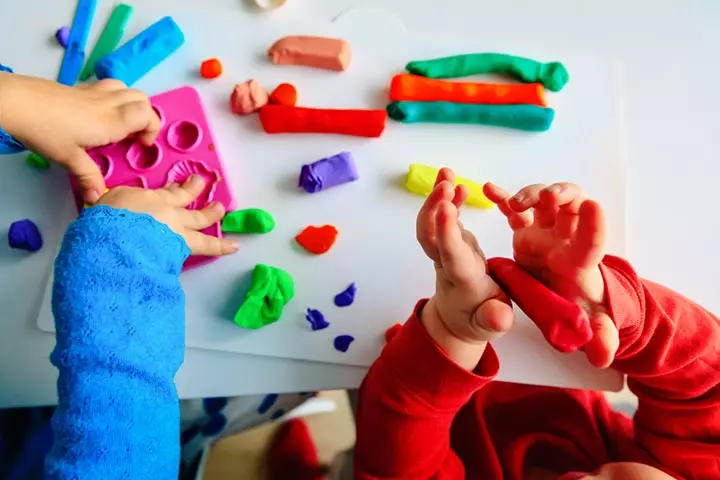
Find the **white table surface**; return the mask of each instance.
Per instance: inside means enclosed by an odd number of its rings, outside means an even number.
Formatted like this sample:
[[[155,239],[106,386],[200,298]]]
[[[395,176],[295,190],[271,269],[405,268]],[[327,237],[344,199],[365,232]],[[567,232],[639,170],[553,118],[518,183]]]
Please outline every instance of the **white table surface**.
[[[720,78],[720,3],[713,0],[695,1],[652,0],[587,2],[567,0],[489,2],[484,0],[386,0],[380,3],[357,0],[292,0],[273,15],[273,21],[294,21],[307,17],[331,21],[341,14],[367,16],[393,14],[409,31],[470,37],[480,29],[508,46],[531,39],[545,50],[569,48],[617,58],[624,63],[626,94],[626,122],[630,168],[628,256],[640,273],[684,293],[715,312],[720,312],[720,298],[710,274],[720,271],[720,256],[713,255],[714,235],[720,233],[720,219],[712,202],[720,174],[720,125],[717,121],[720,101],[714,79]],[[38,330],[35,322],[54,250],[46,248],[33,256],[10,250],[3,238],[0,251],[0,407],[40,405],[55,402],[55,371],[47,359],[55,338]],[[175,380],[182,398],[208,396],[357,387],[366,371],[362,368],[188,349],[184,366]],[[23,207],[0,209],[0,232],[18,218],[31,217],[41,226],[52,225],[58,202],[66,197],[62,171],[28,173],[21,161],[0,161],[0,200]],[[24,0],[0,5],[0,60],[12,64],[25,45],[48,41],[56,26],[69,22],[74,4],[72,0]],[[242,0],[207,0],[203,8],[244,8]],[[198,4],[197,0],[175,0],[180,8]],[[670,200],[671,191],[682,200]],[[139,7],[144,1],[130,2]]]

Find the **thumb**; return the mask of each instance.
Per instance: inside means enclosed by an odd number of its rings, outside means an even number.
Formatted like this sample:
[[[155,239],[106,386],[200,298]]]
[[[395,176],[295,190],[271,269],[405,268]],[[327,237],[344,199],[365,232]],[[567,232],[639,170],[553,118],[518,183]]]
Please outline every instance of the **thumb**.
[[[102,172],[96,163],[83,149],[78,149],[76,153],[70,158],[66,166],[69,171],[75,178],[79,187],[83,193],[83,200],[89,204],[95,204],[104,193],[106,191],[106,187]]]

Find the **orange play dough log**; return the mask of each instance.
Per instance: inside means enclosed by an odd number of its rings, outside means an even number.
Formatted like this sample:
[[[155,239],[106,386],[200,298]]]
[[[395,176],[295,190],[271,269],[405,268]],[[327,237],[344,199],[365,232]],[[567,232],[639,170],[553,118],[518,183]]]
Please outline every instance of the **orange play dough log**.
[[[268,51],[268,56],[273,64],[284,65],[300,65],[317,68],[339,71],[345,71],[350,65],[350,46],[348,42],[340,39],[310,36],[287,36],[275,42]]]
[[[503,84],[468,82],[453,82],[429,78],[408,74],[399,74],[392,78],[390,90],[390,97],[392,101],[443,101],[461,103],[484,104],[530,104],[546,107],[547,103],[544,96],[544,88],[540,83],[524,84]]]
[[[266,133],[272,134],[283,133],[314,133],[337,134],[377,138],[383,133],[387,119],[387,112],[383,110],[365,110],[321,109],[294,107],[279,105],[268,105],[260,110],[260,120]]]

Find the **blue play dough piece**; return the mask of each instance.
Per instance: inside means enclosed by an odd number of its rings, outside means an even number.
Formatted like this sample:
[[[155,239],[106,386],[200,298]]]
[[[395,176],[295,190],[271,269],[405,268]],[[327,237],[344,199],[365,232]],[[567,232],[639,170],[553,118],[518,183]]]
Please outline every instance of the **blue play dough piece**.
[[[334,345],[335,349],[341,352],[347,352],[351,344],[355,339],[352,335],[338,335],[334,340]]]
[[[89,32],[91,27],[97,4],[97,0],[78,0],[77,6],[71,27],[69,33],[65,52],[57,79],[57,82],[64,85],[73,86],[76,84],[85,59],[85,49]]]
[[[24,219],[12,223],[8,233],[8,243],[11,248],[22,249],[34,252],[39,250],[43,244],[43,240],[40,232],[37,226],[29,219]]]
[[[310,324],[313,331],[321,330],[327,328],[331,323],[327,322],[323,314],[319,310],[315,309],[308,308],[306,312],[306,319]]]
[[[227,424],[227,419],[222,413],[218,413],[211,417],[207,424],[202,427],[201,434],[205,437],[212,437],[217,435],[223,431]]]
[[[351,283],[344,291],[340,293],[335,296],[334,301],[335,305],[339,307],[346,307],[351,305],[354,301],[357,290],[355,283]]]
[[[0,63],[0,72],[3,72],[14,73],[13,69],[11,67],[4,65]]]
[[[133,84],[182,46],[185,40],[183,32],[171,17],[167,16],[155,23],[97,62],[94,69],[97,79],[112,78],[120,80],[129,86]]]
[[[55,37],[58,42],[63,48],[67,48],[70,32],[70,28],[67,26],[63,26],[56,31]]]
[[[286,412],[284,409],[280,408],[271,415],[271,420],[277,420],[283,416]]]

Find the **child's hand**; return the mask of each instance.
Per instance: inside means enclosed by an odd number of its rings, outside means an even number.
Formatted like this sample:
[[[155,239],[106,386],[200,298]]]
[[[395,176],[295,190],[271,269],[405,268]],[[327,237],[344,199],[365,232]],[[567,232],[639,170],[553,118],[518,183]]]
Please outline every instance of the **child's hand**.
[[[152,144],[160,128],[160,121],[150,104],[148,97],[140,91],[127,89],[122,82],[115,80],[103,80],[93,85],[72,88],[48,80],[18,75],[0,74],[0,126],[31,150],[66,167],[76,178],[83,192],[86,203],[94,204],[105,190],[105,183],[99,168],[84,150],[122,140],[131,134],[137,133],[144,144]]]
[[[537,278],[563,297],[578,304],[588,312],[594,337],[584,348],[590,361],[596,366],[605,368],[610,365],[619,345],[618,330],[608,315],[605,299],[605,288],[599,265],[604,255],[605,235],[605,222],[602,210],[597,203],[587,198],[586,194],[576,185],[568,183],[558,183],[550,186],[534,185],[523,188],[513,197],[498,186],[488,183],[484,187],[484,192],[489,199],[498,205],[514,232],[513,244],[515,260]]]
[[[189,210],[184,207],[192,202],[203,192],[204,182],[200,176],[191,176],[182,186],[170,185],[164,188],[153,190],[128,187],[118,187],[114,188],[102,196],[98,204],[150,215],[160,222],[165,224],[184,239],[193,255],[217,256],[235,253],[238,249],[237,243],[228,239],[222,239],[202,233],[199,231],[221,220],[225,213],[223,205],[217,202],[213,202],[202,210]]]
[[[429,334],[453,360],[468,370],[474,369],[485,349],[486,343],[501,336],[512,327],[514,318],[509,299],[487,274],[485,258],[474,236],[463,228],[459,221],[459,209],[469,194],[464,186],[453,187],[455,174],[451,169],[443,168],[439,172],[434,189],[419,212],[417,219],[417,239],[428,257],[435,262],[436,274],[436,293],[425,306],[421,314],[422,321]]]

